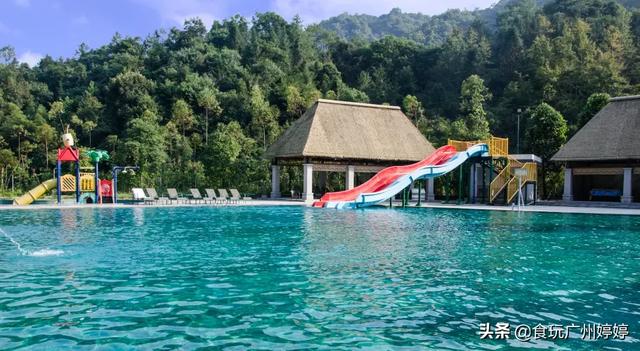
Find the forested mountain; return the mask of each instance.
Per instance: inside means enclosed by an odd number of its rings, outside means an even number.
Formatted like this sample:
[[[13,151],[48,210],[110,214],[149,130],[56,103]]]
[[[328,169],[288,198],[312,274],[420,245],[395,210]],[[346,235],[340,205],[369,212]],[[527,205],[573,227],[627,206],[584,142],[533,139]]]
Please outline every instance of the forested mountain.
[[[440,146],[448,137],[470,139],[483,138],[490,133],[511,138],[515,147],[517,109],[522,109],[522,152],[534,152],[548,159],[570,134],[586,122],[611,95],[639,93],[640,76],[640,13],[609,0],[560,0],[539,8],[533,0],[518,0],[503,7],[493,29],[476,20],[465,26],[455,25],[440,45],[425,45],[412,40],[389,36],[372,41],[345,40],[316,26],[304,27],[297,21],[288,22],[274,13],[257,14],[250,24],[242,17],[233,17],[206,27],[198,20],[187,21],[183,27],[150,34],[147,38],[114,36],[110,43],[97,48],[79,47],[76,57],[65,59],[46,57],[34,68],[18,62],[10,46],[0,51],[0,191],[8,190],[12,175],[17,189],[27,189],[51,177],[61,133],[68,124],[82,148],[102,148],[113,156],[103,169],[116,164],[142,166],[137,176],[123,176],[122,185],[165,186],[234,186],[250,192],[267,194],[270,182],[268,162],[261,157],[265,148],[318,97],[400,105],[428,139]],[[298,167],[284,170],[283,189],[300,189]],[[549,193],[553,194],[557,175],[549,171],[547,179]],[[338,186],[339,180],[332,179],[329,186]]]
[[[349,40],[361,40],[370,41],[380,39],[388,35],[409,39],[428,46],[434,46],[441,45],[454,29],[463,29],[467,28],[477,21],[484,23],[490,31],[496,28],[498,15],[511,4],[518,0],[500,0],[491,7],[484,9],[465,10],[451,9],[442,14],[431,16],[418,13],[403,13],[401,9],[395,8],[388,14],[377,16],[362,14],[344,14],[321,21],[318,26],[335,34],[342,39]],[[640,0],[618,0],[617,2],[630,9],[640,7]],[[534,0],[536,5],[542,7],[552,1],[549,0]]]
[[[481,11],[450,10],[440,15],[432,16],[414,13],[403,13],[400,8],[395,8],[388,14],[377,16],[362,14],[343,14],[323,21],[318,24],[320,28],[332,32],[342,39],[371,41],[376,40],[388,35],[409,39],[427,45],[440,45],[455,28],[463,29],[467,28],[475,21],[482,18]]]

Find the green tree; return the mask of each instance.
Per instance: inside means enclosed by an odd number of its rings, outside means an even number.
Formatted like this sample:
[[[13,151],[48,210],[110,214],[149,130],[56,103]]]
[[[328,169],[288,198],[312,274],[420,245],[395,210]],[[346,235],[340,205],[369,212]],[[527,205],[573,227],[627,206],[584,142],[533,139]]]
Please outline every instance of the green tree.
[[[405,113],[416,126],[419,122],[419,121],[425,118],[425,111],[421,102],[414,95],[408,95],[403,98],[402,107]]]
[[[147,181],[153,182],[153,176],[162,172],[168,160],[168,156],[166,152],[166,137],[165,130],[158,124],[159,118],[151,111],[147,110],[140,116],[131,120],[127,125],[125,146],[127,151],[126,163],[140,165],[143,178]]]
[[[61,131],[66,129],[62,120],[62,116],[64,112],[64,103],[61,101],[56,101],[51,104],[48,114],[52,120],[56,120],[57,119],[60,124]]]
[[[43,123],[37,126],[35,135],[38,141],[43,144],[45,152],[45,158],[46,160],[45,167],[48,167],[50,163],[49,160],[49,150],[48,146],[50,142],[54,140],[56,135],[54,128],[44,121]]]
[[[88,137],[90,147],[92,144],[92,133],[96,128],[100,121],[104,106],[94,94],[96,89],[95,85],[92,81],[88,88],[87,88],[78,104],[77,112],[76,113],[81,120],[80,125],[84,134]]]
[[[576,126],[578,130],[609,103],[610,95],[606,93],[595,93],[590,95],[584,107],[580,117],[580,125]]]
[[[197,99],[198,106],[205,110],[204,122],[205,126],[205,144],[208,144],[209,140],[209,126],[210,114],[216,118],[222,114],[223,110],[218,101],[216,97],[217,93],[212,89],[206,88],[199,92]]]
[[[109,116],[110,127],[116,132],[120,127],[125,126],[128,120],[142,115],[147,110],[157,114],[158,109],[156,103],[151,95],[152,90],[155,86],[154,82],[138,72],[132,71],[125,71],[117,75],[109,80],[109,84],[107,98],[110,103],[107,107],[107,111]]]
[[[190,129],[194,125],[195,121],[192,110],[188,104],[183,99],[178,99],[174,104],[172,108],[172,121],[180,128],[183,138],[186,134],[186,131]]]
[[[285,89],[284,95],[285,99],[286,106],[287,120],[291,121],[301,116],[305,111],[308,106],[299,89],[294,85],[288,85]]]
[[[533,110],[529,119],[529,127],[526,134],[530,151],[539,156],[544,160],[549,160],[559,149],[566,141],[568,129],[566,121],[560,113],[547,103],[541,103]]]
[[[18,161],[15,156],[11,150],[5,149],[0,149],[0,188],[6,189],[9,181],[9,171],[13,169],[18,166]]]
[[[479,140],[484,139],[490,136],[489,124],[485,110],[485,103],[492,98],[492,95],[486,87],[483,79],[476,75],[471,75],[462,82],[461,90],[460,107],[461,116],[458,123],[464,133],[463,138],[469,140]]]
[[[557,189],[557,183],[549,181],[558,178],[553,176],[557,170],[556,167],[549,167],[548,161],[559,149],[567,141],[567,134],[568,130],[567,123],[562,114],[548,104],[544,102],[535,107],[530,116],[526,135],[529,148],[531,152],[541,157],[543,162],[542,166],[543,172],[543,182],[542,186],[543,190],[543,194],[547,195],[547,189]]]
[[[258,85],[254,85],[251,90],[250,105],[250,109],[252,118],[251,123],[262,139],[262,146],[265,150],[277,131],[278,127],[276,117],[278,110],[271,106],[264,96],[262,90]]]

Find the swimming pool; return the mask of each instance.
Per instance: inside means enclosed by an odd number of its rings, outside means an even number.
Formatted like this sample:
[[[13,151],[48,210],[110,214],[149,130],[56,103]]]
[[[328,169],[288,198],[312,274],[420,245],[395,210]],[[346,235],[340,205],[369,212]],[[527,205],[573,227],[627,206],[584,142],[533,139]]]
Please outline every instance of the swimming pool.
[[[175,207],[171,208],[143,208],[0,211],[0,227],[20,244],[27,255],[22,255],[8,239],[0,236],[0,350],[29,346],[35,349],[94,349],[95,345],[108,349],[169,349],[226,348],[230,350],[323,348],[328,349],[507,349],[532,346],[550,349],[590,350],[601,347],[624,350],[640,350],[637,334],[640,326],[640,218],[631,217],[430,209],[376,209],[340,211],[290,207],[231,207],[221,208]],[[584,342],[576,332],[566,340],[490,340],[479,338],[480,324],[500,322],[516,325],[606,323],[628,324],[630,334],[623,340]]]

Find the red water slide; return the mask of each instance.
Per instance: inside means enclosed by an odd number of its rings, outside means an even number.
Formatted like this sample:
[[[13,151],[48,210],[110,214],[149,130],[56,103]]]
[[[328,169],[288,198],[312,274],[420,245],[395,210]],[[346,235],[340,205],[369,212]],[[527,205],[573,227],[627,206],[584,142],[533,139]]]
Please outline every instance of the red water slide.
[[[392,166],[382,170],[366,182],[352,189],[343,191],[326,193],[321,199],[313,204],[314,207],[323,207],[326,202],[331,201],[354,201],[360,194],[376,192],[391,184],[401,176],[412,172],[423,167],[432,165],[433,166],[442,164],[448,160],[456,154],[456,149],[452,146],[443,146],[438,149],[432,154],[423,160],[413,164],[401,166]]]

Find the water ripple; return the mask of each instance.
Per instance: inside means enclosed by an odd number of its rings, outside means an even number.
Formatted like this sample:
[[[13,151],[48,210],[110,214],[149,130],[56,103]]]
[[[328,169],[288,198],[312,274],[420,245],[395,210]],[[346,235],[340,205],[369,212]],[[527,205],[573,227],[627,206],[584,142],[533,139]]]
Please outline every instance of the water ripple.
[[[477,335],[480,322],[509,322],[513,324],[628,323],[632,333],[640,327],[640,242],[638,218],[593,216],[410,209],[400,210],[330,211],[301,208],[266,207],[89,209],[40,211],[3,211],[0,226],[25,252],[36,253],[45,249],[61,254],[36,257],[20,254],[11,240],[0,241],[0,349],[84,350],[103,349],[203,349],[310,349],[485,350],[520,348],[587,350],[602,348],[634,350],[639,340],[632,335],[626,342],[587,343],[573,336],[570,340],[529,342],[482,340]]]

